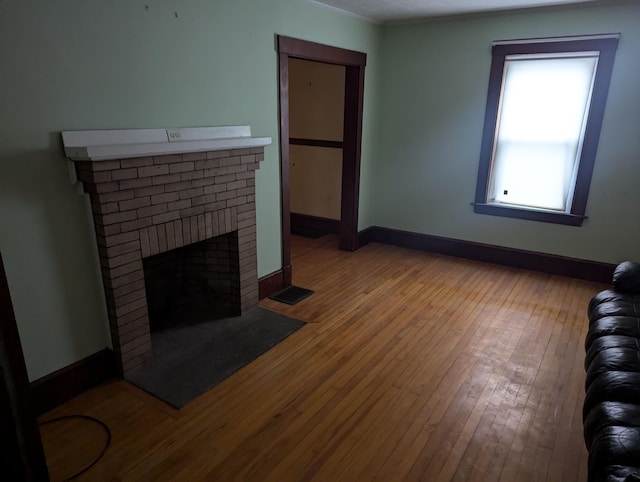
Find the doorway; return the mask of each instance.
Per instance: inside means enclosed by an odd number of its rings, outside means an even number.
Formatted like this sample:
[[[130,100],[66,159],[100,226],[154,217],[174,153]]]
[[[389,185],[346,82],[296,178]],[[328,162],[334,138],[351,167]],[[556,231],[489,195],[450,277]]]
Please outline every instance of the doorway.
[[[278,35],[280,102],[281,194],[283,282],[284,287],[291,285],[291,189],[292,162],[305,156],[297,157],[304,148],[319,148],[334,150],[332,165],[336,165],[336,148],[342,151],[337,156],[341,178],[339,182],[340,201],[338,207],[333,206],[334,218],[339,208],[339,215],[337,229],[339,236],[339,245],[342,250],[353,251],[358,248],[357,232],[361,143],[364,82],[364,70],[366,63],[366,54],[359,52],[324,45]],[[319,62],[339,67],[344,76],[344,97],[342,119],[342,140],[310,138],[302,138],[291,135],[290,120],[290,69],[296,69],[301,65],[299,61]],[[316,216],[330,221],[332,217]],[[301,174],[299,169],[295,175]]]
[[[289,62],[289,121],[290,135],[289,139],[290,211],[291,233],[314,238],[326,234],[338,234],[340,225],[344,120],[345,66],[301,59],[291,58]]]

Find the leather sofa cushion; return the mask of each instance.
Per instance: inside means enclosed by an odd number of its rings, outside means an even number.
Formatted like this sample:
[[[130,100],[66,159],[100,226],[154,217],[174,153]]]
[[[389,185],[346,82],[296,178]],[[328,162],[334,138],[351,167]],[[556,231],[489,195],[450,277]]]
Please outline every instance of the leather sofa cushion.
[[[585,371],[588,370],[595,356],[605,350],[612,348],[627,348],[640,350],[640,339],[631,336],[611,335],[601,336],[592,340],[586,352],[584,365]]]
[[[594,439],[603,428],[611,426],[636,427],[640,427],[640,406],[633,403],[619,402],[608,402],[597,403],[591,410],[584,421],[584,437],[587,448],[589,451]]]
[[[602,351],[595,356],[586,373],[585,386],[587,390],[595,378],[606,372],[614,371],[627,372],[640,372],[640,350],[636,347],[631,348],[612,348]]]
[[[614,271],[613,278],[613,286],[616,291],[630,293],[640,293],[640,263],[637,263],[629,261],[624,262],[619,264]]]
[[[601,374],[592,381],[586,393],[583,409],[583,422],[591,410],[596,404],[607,401],[612,401],[633,403],[637,403],[640,398],[640,373],[620,371],[609,371]]]
[[[601,467],[595,472],[589,473],[588,482],[633,482],[640,481],[640,462],[634,466],[626,466],[616,465]]]
[[[635,467],[640,463],[640,427],[609,426],[604,428],[596,434],[592,442],[589,452],[589,458],[588,462],[589,472],[596,473],[602,467],[608,465],[617,465]]]
[[[640,317],[640,296],[635,296],[624,299],[602,302],[590,309],[588,315],[590,323],[607,316],[621,316]],[[638,297],[637,301],[633,300]]]
[[[640,264],[627,261],[616,266],[613,278],[613,289],[604,290],[593,297],[588,306],[589,329],[585,341],[586,354],[584,363],[586,374],[585,384],[586,392],[583,408],[584,438],[589,454],[589,482],[640,482]]]
[[[625,336],[633,338],[640,338],[640,318],[629,316],[612,316],[610,317],[604,317],[593,322],[589,328],[585,341],[585,349],[588,351],[595,340],[602,337],[612,335]]]
[[[618,301],[627,302],[640,302],[640,293],[627,293],[619,292],[609,289],[608,290],[604,290],[596,294],[590,301],[588,308],[589,314],[598,305],[607,302],[614,302]],[[632,313],[626,313],[629,314],[634,314]]]

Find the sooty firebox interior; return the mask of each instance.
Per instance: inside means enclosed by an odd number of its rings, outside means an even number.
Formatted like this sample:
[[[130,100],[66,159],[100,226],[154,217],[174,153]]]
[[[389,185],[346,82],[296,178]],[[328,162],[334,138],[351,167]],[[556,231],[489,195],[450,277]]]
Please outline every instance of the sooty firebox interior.
[[[240,291],[240,278],[237,230],[233,232],[145,258],[143,262],[147,301],[151,331],[163,330],[186,323],[193,323],[240,315],[241,310]]]

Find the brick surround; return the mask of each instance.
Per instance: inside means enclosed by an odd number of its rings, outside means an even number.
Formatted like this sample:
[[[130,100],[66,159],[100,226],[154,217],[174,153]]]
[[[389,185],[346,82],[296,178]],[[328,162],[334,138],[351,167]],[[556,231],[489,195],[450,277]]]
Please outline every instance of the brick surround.
[[[258,300],[255,201],[255,171],[263,157],[263,147],[114,160],[75,162],[78,178],[90,195],[114,351],[121,374],[125,375],[145,362],[151,355],[152,350],[143,265],[143,259],[178,248],[237,231],[237,242],[241,311],[254,306]]]

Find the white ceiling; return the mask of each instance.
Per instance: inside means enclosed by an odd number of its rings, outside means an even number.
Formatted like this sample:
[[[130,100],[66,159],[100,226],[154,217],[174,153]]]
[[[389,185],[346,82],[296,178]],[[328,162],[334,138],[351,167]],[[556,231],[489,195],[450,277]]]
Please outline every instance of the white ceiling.
[[[595,0],[312,0],[312,1],[345,11],[378,22],[387,22],[407,20],[417,18],[474,13],[500,10],[504,10],[576,3],[582,3]]]

